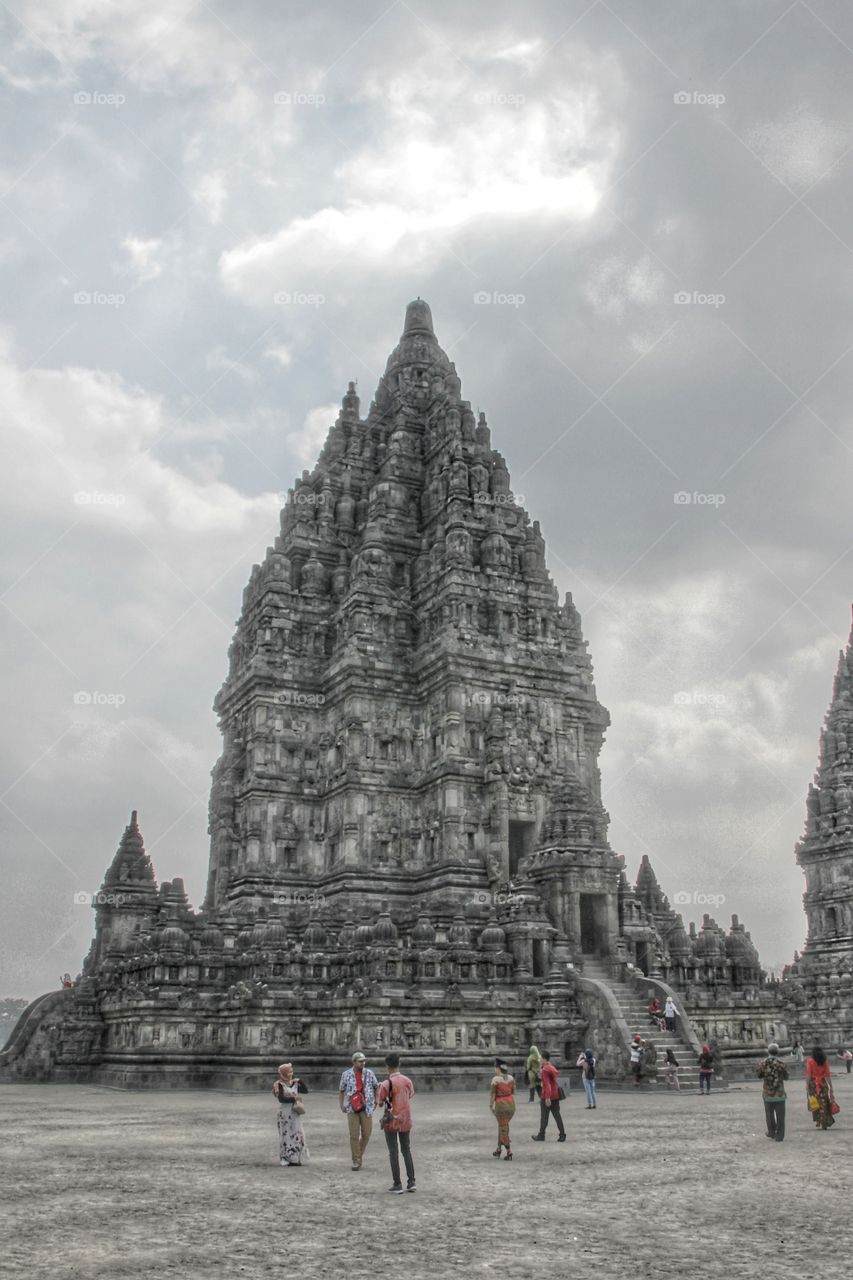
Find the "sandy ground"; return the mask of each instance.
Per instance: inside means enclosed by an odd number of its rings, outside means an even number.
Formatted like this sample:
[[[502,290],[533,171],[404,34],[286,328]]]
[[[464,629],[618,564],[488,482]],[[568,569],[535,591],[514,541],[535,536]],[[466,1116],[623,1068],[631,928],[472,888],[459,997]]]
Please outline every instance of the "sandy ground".
[[[545,1145],[531,1143],[537,1108],[522,1101],[513,1124],[514,1162],[493,1160],[494,1129],[484,1098],[469,1094],[431,1094],[416,1098],[413,1144],[419,1191],[392,1197],[384,1139],[377,1126],[361,1173],[351,1172],[345,1122],[332,1095],[311,1093],[305,1119],[312,1161],[304,1168],[279,1168],[273,1096],[214,1093],[127,1093],[91,1087],[0,1085],[3,1145],[0,1185],[6,1226],[0,1253],[8,1273],[34,1280],[102,1277],[117,1280],[168,1277],[370,1277],[499,1276],[507,1278],[576,1275],[605,1278],[764,1275],[774,1278],[850,1274],[853,1257],[851,1136],[853,1132],[853,1078],[841,1074],[835,1084],[842,1111],[833,1131],[817,1133],[807,1113],[801,1081],[789,1087],[788,1138],[782,1145],[766,1140],[759,1085],[736,1086],[714,1097],[600,1092],[598,1110],[586,1111],[582,1093],[573,1092],[563,1106],[570,1140],[558,1146],[553,1128]]]

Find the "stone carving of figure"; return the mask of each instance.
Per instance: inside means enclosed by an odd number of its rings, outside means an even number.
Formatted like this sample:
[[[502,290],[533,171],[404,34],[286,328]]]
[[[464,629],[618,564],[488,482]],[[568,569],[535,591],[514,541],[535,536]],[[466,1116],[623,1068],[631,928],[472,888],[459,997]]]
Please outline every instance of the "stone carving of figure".
[[[355,527],[357,504],[351,493],[351,483],[349,473],[347,473],[344,480],[344,492],[336,504],[335,515],[338,527],[342,532],[352,532]]]
[[[303,567],[300,586],[302,595],[318,595],[324,593],[326,586],[326,570],[313,550],[311,556]]]
[[[457,524],[448,531],[446,542],[446,554],[447,562],[464,567],[470,567],[472,563],[471,542],[471,536],[467,529],[461,524]]]
[[[480,561],[482,569],[492,569],[499,570],[508,568],[511,564],[511,551],[507,541],[500,531],[498,519],[493,512],[488,519],[488,531],[481,544],[480,551]]]

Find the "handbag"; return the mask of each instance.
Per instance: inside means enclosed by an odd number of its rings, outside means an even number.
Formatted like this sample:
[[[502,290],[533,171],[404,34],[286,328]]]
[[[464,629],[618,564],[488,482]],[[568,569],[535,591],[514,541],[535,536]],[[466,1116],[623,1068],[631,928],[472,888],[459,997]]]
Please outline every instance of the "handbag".
[[[304,1115],[306,1111],[305,1106],[300,1102],[296,1101],[293,1105],[293,1114],[300,1116]]]
[[[836,1116],[840,1111],[840,1104],[838,1104],[835,1098],[834,1091],[830,1091],[830,1106],[831,1114]]]
[[[566,1099],[566,1094],[565,1090],[562,1086],[558,1086],[557,1100],[561,1102]]]
[[[818,1112],[820,1104],[816,1095],[813,1094],[808,1096],[808,1108],[810,1112]]]
[[[389,1081],[389,1094],[385,1101],[383,1114],[380,1118],[380,1128],[384,1131],[390,1129],[393,1119],[392,1101],[393,1095],[393,1084]]]

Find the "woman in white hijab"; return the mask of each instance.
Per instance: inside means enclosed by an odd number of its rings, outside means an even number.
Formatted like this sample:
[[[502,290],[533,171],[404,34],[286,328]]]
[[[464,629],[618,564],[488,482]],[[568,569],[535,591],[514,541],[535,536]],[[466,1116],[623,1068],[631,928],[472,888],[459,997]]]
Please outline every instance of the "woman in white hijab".
[[[279,1065],[277,1078],[271,1090],[279,1103],[278,1126],[280,1142],[280,1164],[285,1167],[290,1166],[300,1166],[308,1160],[309,1154],[305,1141],[302,1117],[305,1109],[299,1099],[299,1091],[305,1091],[301,1083],[294,1075],[292,1063]]]

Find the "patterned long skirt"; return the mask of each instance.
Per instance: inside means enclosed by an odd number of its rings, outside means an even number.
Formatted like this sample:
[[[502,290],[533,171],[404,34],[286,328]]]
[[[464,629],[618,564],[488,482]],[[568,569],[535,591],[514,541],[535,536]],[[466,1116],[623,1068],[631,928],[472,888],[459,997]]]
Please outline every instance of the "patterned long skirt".
[[[827,1082],[823,1081],[817,1089],[816,1094],[819,1106],[812,1114],[816,1126],[825,1131],[836,1122],[831,1109],[831,1095],[830,1088]]]
[[[494,1111],[498,1124],[498,1146],[504,1145],[508,1151],[510,1148],[510,1122],[516,1111],[516,1105],[513,1099],[496,1101]]]
[[[280,1163],[284,1165],[300,1165],[308,1160],[309,1154],[305,1140],[302,1117],[295,1114],[293,1104],[288,1103],[279,1105],[278,1127],[280,1146]]]

